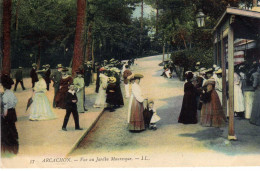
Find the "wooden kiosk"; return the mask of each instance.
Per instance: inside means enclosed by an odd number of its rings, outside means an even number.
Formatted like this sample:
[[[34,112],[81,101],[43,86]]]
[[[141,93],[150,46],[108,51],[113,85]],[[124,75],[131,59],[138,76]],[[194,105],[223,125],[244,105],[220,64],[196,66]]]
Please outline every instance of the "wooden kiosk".
[[[227,113],[227,107],[229,114],[229,123],[228,140],[236,140],[235,132],[234,127],[234,40],[239,38],[240,39],[248,39],[256,41],[256,48],[259,49],[258,52],[260,51],[260,45],[259,47],[260,41],[260,12],[252,10],[246,10],[230,7],[228,7],[214,28],[214,53],[215,63],[222,66],[222,100],[223,108],[226,115]],[[227,106],[227,96],[226,92],[227,88],[227,84],[226,80],[227,76],[226,69],[228,70],[228,79],[229,101],[229,106]],[[227,43],[227,48],[225,47]],[[227,50],[227,55],[225,54]],[[260,53],[257,54],[260,55]]]

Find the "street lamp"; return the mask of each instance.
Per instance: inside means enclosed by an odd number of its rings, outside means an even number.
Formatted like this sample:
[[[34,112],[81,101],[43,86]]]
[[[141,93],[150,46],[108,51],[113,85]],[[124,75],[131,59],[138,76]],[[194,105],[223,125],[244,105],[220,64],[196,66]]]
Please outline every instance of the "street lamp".
[[[200,27],[204,27],[205,25],[205,14],[201,11],[203,10],[199,10],[198,14],[196,16],[196,20],[199,28]]]

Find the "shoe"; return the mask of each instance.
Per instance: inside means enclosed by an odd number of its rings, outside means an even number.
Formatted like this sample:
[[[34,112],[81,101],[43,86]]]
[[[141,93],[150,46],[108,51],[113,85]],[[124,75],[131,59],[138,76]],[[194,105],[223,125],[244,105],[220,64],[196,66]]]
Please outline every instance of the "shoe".
[[[63,131],[67,131],[67,129],[66,128],[62,128]]]
[[[83,130],[83,128],[75,128],[75,130]]]

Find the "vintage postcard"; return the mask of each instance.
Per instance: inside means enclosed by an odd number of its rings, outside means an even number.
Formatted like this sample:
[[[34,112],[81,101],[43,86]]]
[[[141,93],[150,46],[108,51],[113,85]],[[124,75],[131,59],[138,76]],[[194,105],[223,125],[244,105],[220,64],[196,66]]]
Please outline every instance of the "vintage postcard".
[[[0,0],[0,65],[1,162],[1,168],[137,168],[192,167],[240,167],[259,166],[260,146],[260,0]]]

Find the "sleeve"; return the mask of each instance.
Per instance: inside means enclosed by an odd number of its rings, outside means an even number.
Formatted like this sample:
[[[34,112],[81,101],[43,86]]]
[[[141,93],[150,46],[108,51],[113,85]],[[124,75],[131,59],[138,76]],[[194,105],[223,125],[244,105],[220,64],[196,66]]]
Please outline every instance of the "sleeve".
[[[8,97],[5,93],[3,96],[3,105],[4,113],[7,112],[8,108],[8,104],[7,104],[9,99],[8,98]]]
[[[132,91],[134,95],[138,102],[139,101],[141,104],[144,100],[143,96],[142,98],[141,90],[135,86],[133,86],[132,89]]]

